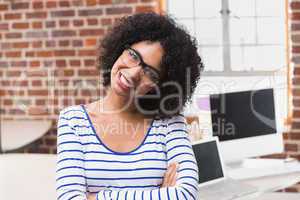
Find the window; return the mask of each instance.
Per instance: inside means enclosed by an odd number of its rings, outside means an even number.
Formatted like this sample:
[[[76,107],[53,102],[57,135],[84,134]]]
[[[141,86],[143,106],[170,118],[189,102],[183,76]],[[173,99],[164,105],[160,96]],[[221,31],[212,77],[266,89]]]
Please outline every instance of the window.
[[[212,0],[208,1],[204,0],[167,0],[167,12],[177,19],[180,23],[184,25],[191,34],[196,37],[199,45],[199,53],[203,60],[205,67],[205,71],[194,96],[215,93],[272,87],[276,88],[276,97],[279,105],[283,105],[279,112],[282,118],[286,118],[288,109],[287,86],[287,54],[285,14],[285,0],[220,0]],[[196,105],[189,105],[186,109],[186,114],[195,114]]]

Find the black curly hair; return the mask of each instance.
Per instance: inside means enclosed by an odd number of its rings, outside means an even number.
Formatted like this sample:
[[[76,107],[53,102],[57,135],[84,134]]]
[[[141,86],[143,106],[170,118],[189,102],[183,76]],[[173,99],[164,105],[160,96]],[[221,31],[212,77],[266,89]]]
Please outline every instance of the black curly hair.
[[[98,61],[98,69],[103,72],[103,78],[102,82],[105,87],[110,85],[111,79],[110,72],[115,62],[122,53],[126,45],[131,45],[143,41],[159,42],[164,50],[164,54],[161,63],[162,75],[158,85],[158,90],[152,90],[146,94],[147,98],[139,97],[137,101],[139,106],[137,106],[143,114],[154,116],[161,118],[170,117],[175,114],[179,114],[182,110],[186,102],[190,101],[198,80],[200,78],[200,74],[204,67],[200,57],[197,52],[197,43],[195,39],[189,35],[185,28],[176,23],[174,19],[167,15],[163,15],[152,13],[141,13],[121,18],[117,24],[113,26],[100,43]],[[175,83],[181,87],[181,92],[172,84],[166,83]],[[149,98],[149,95],[160,93],[153,98]]]

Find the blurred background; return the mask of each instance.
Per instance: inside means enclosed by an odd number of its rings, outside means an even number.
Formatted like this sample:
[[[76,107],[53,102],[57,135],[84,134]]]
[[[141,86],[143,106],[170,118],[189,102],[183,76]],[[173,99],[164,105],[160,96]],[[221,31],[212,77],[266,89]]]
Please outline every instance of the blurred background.
[[[201,120],[198,116],[197,98],[204,94],[270,87],[276,87],[280,106],[279,117],[284,129],[284,153],[265,156],[272,158],[281,158],[292,157],[300,160],[300,1],[291,0],[177,0],[5,0],[0,0],[0,149],[3,159],[0,163],[3,169],[18,170],[22,167],[45,178],[45,184],[53,184],[53,162],[56,152],[56,124],[59,111],[67,106],[88,103],[104,96],[105,91],[101,84],[100,72],[96,68],[97,46],[105,33],[120,17],[136,13],[153,11],[159,13],[168,13],[184,26],[198,41],[199,51],[205,66],[205,70],[199,83],[192,101],[184,110],[189,123]],[[282,190],[286,192],[300,192],[300,183]],[[0,186],[0,195],[7,192],[8,185],[1,181]],[[48,166],[52,173],[47,174],[38,166]],[[7,180],[7,174],[1,173],[0,180]],[[194,128],[191,134],[198,134],[199,130]],[[36,153],[39,157],[30,157]],[[14,159],[7,155],[15,155]],[[12,163],[12,167],[6,163]]]

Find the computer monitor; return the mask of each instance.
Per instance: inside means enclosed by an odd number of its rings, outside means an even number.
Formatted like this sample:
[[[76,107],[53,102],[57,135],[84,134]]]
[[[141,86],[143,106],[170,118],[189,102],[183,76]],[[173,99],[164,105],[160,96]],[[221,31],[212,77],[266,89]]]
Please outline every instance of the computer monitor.
[[[226,163],[232,163],[241,161],[246,158],[282,152],[283,150],[283,140],[276,112],[276,100],[272,87],[267,89],[254,90],[217,94],[211,94],[209,97],[209,102],[211,115],[212,135],[218,137],[220,142],[220,151],[225,162]]]

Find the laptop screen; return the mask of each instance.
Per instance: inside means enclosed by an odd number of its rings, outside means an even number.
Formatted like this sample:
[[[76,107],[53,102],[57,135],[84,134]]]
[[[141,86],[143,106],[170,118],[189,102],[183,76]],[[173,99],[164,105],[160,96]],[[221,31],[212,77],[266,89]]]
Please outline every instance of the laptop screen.
[[[202,143],[192,145],[196,159],[199,171],[199,184],[202,183],[220,178],[224,177],[222,166],[220,158],[216,141],[210,141]]]

